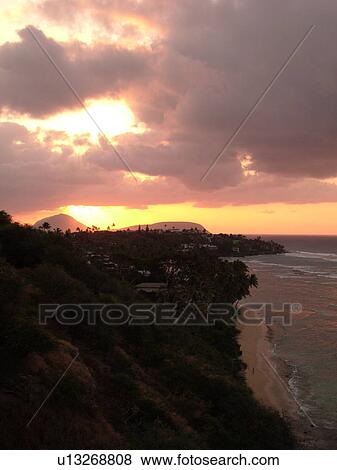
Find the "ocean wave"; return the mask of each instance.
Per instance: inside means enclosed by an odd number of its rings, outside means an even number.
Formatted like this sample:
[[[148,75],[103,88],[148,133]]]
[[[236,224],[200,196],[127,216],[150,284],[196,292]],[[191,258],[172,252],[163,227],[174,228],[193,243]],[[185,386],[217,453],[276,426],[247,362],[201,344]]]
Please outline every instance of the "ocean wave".
[[[288,360],[284,360],[284,361],[291,370],[292,371],[290,376],[288,379],[288,385],[293,394],[294,394],[298,400],[298,398],[300,387],[299,388],[300,378],[297,366],[293,363]]]
[[[300,251],[297,251],[293,252],[285,253],[285,256],[290,257],[300,258],[313,259],[322,260],[330,262],[337,262],[337,254],[335,253],[328,253],[314,252]]]
[[[310,269],[300,269],[296,268],[292,271],[297,274],[298,271],[299,275],[301,275],[302,274],[316,276],[315,277],[335,279],[337,278],[337,273],[333,273],[326,271],[317,271]]]
[[[247,264],[256,264],[268,266],[275,266],[286,267],[288,266],[277,263],[272,263],[264,261],[262,261],[253,259],[251,260],[246,261]]]
[[[326,273],[324,274],[320,274],[317,276],[331,279],[337,279],[337,273]]]
[[[327,271],[316,271],[314,270],[309,266],[302,267],[298,266],[294,266],[293,269],[293,271],[297,271],[301,273],[308,274],[320,275],[324,275],[327,274]]]
[[[263,268],[274,267],[278,268],[282,268],[282,270],[288,270],[288,272],[278,273],[280,274],[275,274],[276,277],[281,279],[307,277],[316,277],[332,279],[337,279],[337,272],[326,271],[320,270],[316,270],[314,266],[310,266],[306,265],[303,266],[299,265],[294,265],[275,263],[265,261],[257,260],[252,260],[249,262],[257,266],[253,268],[259,271],[259,267]],[[304,258],[304,256],[296,256],[299,258]],[[315,259],[324,259],[316,257]],[[337,254],[336,256],[336,263],[337,261]],[[288,255],[291,256],[290,252]]]
[[[288,265],[284,264],[257,260],[249,260],[251,261],[245,263],[250,264],[257,264],[263,266],[267,266],[265,267],[271,266],[284,268],[293,269],[308,269],[311,267],[309,266]]]
[[[294,275],[290,274],[286,274],[284,275],[278,274],[280,275],[275,275],[276,278],[283,279],[289,279],[298,278],[299,276]]]

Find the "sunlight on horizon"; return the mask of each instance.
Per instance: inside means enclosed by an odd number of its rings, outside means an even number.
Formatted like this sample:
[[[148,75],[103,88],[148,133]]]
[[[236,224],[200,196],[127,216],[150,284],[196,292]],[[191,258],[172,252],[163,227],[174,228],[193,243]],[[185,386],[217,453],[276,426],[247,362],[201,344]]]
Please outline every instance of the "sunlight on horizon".
[[[115,229],[141,224],[148,224],[167,221],[182,221],[199,223],[213,233],[274,234],[316,234],[337,235],[337,222],[334,216],[337,210],[337,203],[309,204],[305,205],[269,204],[245,206],[228,206],[213,208],[196,207],[191,203],[151,205],[144,208],[132,208],[124,206],[99,206],[71,205],[57,208],[53,211],[40,211],[29,214],[17,214],[17,221],[32,223],[41,218],[60,213],[66,213],[86,225],[90,226],[95,225],[104,230],[115,223]]]

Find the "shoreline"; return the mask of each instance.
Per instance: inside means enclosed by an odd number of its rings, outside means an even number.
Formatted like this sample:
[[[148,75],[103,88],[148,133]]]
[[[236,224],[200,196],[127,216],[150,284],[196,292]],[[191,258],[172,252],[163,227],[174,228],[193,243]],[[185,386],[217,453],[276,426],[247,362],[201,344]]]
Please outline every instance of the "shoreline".
[[[275,409],[283,416],[290,418],[298,414],[298,407],[288,391],[287,392],[286,386],[281,377],[277,375],[273,361],[272,345],[268,338],[268,329],[264,323],[260,325],[241,325],[239,340],[242,352],[242,358],[247,367],[245,373],[248,386],[252,389],[256,398],[267,406]]]
[[[311,421],[310,417],[305,415],[301,409],[301,405],[290,391],[287,383],[290,375],[289,370],[286,370],[286,365],[279,364],[275,365],[275,356],[273,356],[273,348],[271,340],[272,334],[272,330],[264,324],[258,325],[238,325],[240,333],[238,338],[242,353],[242,358],[247,367],[245,373],[247,384],[252,391],[256,399],[263,403],[267,407],[278,411],[281,416],[288,422],[298,442],[300,449],[336,449],[336,443],[335,436],[332,430],[318,427]]]

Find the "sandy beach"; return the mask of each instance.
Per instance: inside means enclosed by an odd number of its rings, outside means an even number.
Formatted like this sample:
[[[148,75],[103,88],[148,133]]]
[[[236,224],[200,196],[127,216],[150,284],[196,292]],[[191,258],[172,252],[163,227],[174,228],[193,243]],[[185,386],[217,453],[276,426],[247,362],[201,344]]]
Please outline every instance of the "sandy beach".
[[[243,360],[247,366],[246,375],[247,383],[253,391],[255,396],[267,406],[277,409],[281,415],[290,416],[294,416],[297,412],[297,406],[290,394],[284,381],[278,374],[273,363],[272,354],[272,345],[268,339],[268,331],[266,325],[262,324],[260,325],[251,325],[241,326],[240,340],[243,358]]]
[[[252,390],[256,398],[262,402],[265,406],[276,409],[290,424],[298,440],[300,448],[311,449],[332,449],[336,448],[335,431],[319,428],[311,419],[288,387],[286,372],[282,373],[275,363],[275,357],[273,357],[273,345],[270,340],[271,336],[271,332],[264,323],[260,325],[240,325],[240,342],[243,360],[247,366],[246,373],[247,383]]]

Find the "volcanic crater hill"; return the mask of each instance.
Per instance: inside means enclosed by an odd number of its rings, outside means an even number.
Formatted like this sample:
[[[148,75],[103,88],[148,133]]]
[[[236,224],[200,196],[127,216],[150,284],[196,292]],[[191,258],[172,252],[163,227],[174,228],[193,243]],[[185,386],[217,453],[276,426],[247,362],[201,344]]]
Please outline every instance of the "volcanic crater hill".
[[[207,230],[200,224],[192,222],[176,221],[170,222],[172,221],[166,221],[164,222],[160,222],[149,224],[134,225],[120,229],[123,230],[138,230],[139,228],[142,230],[149,228],[149,230],[164,230],[162,231],[171,230],[175,231],[192,230],[196,230],[202,232],[207,232]]]
[[[87,226],[78,221],[74,218],[66,214],[58,214],[41,219],[34,223],[33,228],[39,228],[43,226],[43,224],[49,224],[50,229],[54,230],[59,229],[65,232],[65,231],[69,230],[74,233],[78,228],[81,230],[86,230]]]

